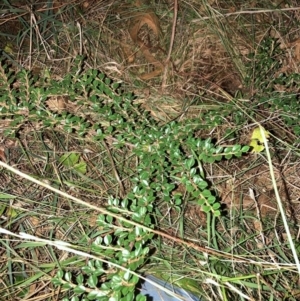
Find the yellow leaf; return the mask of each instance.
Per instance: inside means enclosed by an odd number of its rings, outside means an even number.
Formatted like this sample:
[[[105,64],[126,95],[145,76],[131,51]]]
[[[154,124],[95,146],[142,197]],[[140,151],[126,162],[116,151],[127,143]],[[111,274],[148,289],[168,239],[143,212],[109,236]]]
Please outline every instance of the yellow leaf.
[[[266,138],[267,140],[270,136],[270,132],[269,132],[262,127],[258,127],[257,127],[253,130],[251,138],[251,142],[253,140],[257,140],[259,143],[263,144],[264,142],[263,135],[262,137],[261,129],[259,128],[263,128],[262,129]]]
[[[250,152],[257,153],[262,152],[264,149],[265,148],[263,144],[260,144],[258,140],[256,139],[252,139],[249,144],[250,147],[252,147],[252,151]]]
[[[4,48],[4,52],[6,52],[8,54],[12,55],[13,53],[13,45],[11,43],[7,43],[5,47]]]

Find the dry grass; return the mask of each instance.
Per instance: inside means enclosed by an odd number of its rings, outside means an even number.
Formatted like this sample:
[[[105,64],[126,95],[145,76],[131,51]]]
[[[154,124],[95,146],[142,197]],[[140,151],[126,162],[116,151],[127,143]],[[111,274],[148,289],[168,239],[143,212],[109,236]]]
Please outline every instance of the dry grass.
[[[44,74],[45,70],[59,78],[70,71],[76,55],[83,55],[87,57],[85,68],[94,68],[100,70],[138,96],[137,100],[159,123],[176,119],[182,121],[191,117],[203,122],[200,118],[202,112],[221,109],[232,103],[235,96],[244,98],[237,104],[242,108],[263,91],[257,91],[253,84],[245,85],[246,65],[252,63],[247,55],[257,51],[262,40],[268,36],[277,37],[284,52],[280,71],[288,74],[299,73],[300,53],[299,31],[300,11],[297,7],[297,1],[266,1],[262,4],[256,1],[247,4],[243,1],[188,1],[180,1],[170,62],[166,66],[166,86],[162,87],[162,72],[146,81],[145,75],[155,71],[156,67],[132,39],[129,33],[132,17],[137,12],[144,11],[144,5],[137,6],[117,0],[103,1],[56,1],[49,18],[54,24],[52,29],[48,29],[40,19],[45,9],[44,2],[38,1],[31,15],[25,0],[16,2],[15,6],[21,8],[21,12],[15,11],[6,15],[0,22],[2,37],[0,44],[8,61],[13,61],[17,69],[19,65],[31,69],[37,74]],[[241,275],[251,275],[257,290],[253,294],[246,278],[239,282],[220,281],[230,292],[227,300],[236,300],[242,296],[229,286],[233,283],[236,289],[243,288],[250,300],[263,300],[271,295],[278,300],[286,300],[284,295],[297,297],[298,292],[293,286],[299,279],[292,267],[288,274],[281,272],[267,279],[260,276],[266,266],[273,270],[283,262],[293,262],[293,258],[289,255],[285,230],[280,220],[274,194],[274,190],[266,160],[263,156],[251,154],[243,160],[232,160],[206,167],[207,177],[229,214],[216,224],[217,231],[207,233],[207,220],[197,206],[186,204],[184,214],[165,204],[158,204],[156,215],[162,229],[171,235],[182,236],[228,253],[234,250],[254,259],[264,258],[262,265],[246,269],[247,264],[231,261],[237,278]],[[87,199],[90,204],[104,205],[109,195],[119,195],[120,186],[115,176],[115,167],[121,175],[128,190],[128,179],[134,174],[135,160],[124,162],[131,150],[129,146],[121,150],[109,149],[117,163],[116,168],[108,158],[108,150],[87,140],[52,132],[40,132],[32,125],[24,125],[23,134],[16,140],[2,140],[0,155],[24,172],[36,175],[44,181],[58,187],[75,197]],[[54,195],[32,183],[3,172],[0,176],[1,193],[11,195],[10,208],[1,212],[1,227],[14,231],[21,227],[22,231],[42,237],[70,241],[86,247],[87,243],[95,225],[95,217],[88,211]],[[197,134],[201,137],[213,136],[219,144],[247,143],[255,122],[259,121],[275,135],[270,142],[277,184],[295,239],[299,239],[299,222],[300,218],[298,145],[290,146],[295,139],[294,134],[279,121],[280,116],[275,112],[271,113],[252,106],[258,114],[238,129],[234,120],[224,117],[224,123]],[[21,254],[20,250],[15,251],[16,242],[4,237],[7,248],[1,247],[2,274],[6,266],[12,274],[14,270],[28,270],[29,282],[27,300],[58,300],[60,292],[53,288],[49,280],[56,268],[54,263],[66,258],[66,254],[44,248],[38,253]],[[208,276],[200,292],[209,300],[220,300],[223,288],[214,284],[212,274],[220,275],[229,268],[217,261],[208,274],[200,273],[206,261],[206,256],[167,241],[154,243],[162,252],[157,254],[158,262],[169,261],[173,266],[169,269],[179,277],[186,275],[201,283]],[[161,31],[158,38],[149,26],[144,26],[139,38],[149,42],[150,51],[156,61],[164,65],[172,36],[174,0],[149,1],[145,10],[157,14]],[[83,157],[90,172],[80,179],[58,161],[61,153],[77,152]],[[13,297],[9,296],[10,290],[1,282],[0,287],[7,300],[19,300],[18,294],[23,288],[18,286]],[[48,276],[35,282],[34,277],[40,265],[49,266]],[[19,31],[25,22],[35,32],[22,36]],[[237,133],[234,138],[224,139],[224,133],[229,129]],[[3,262],[10,257],[15,257],[14,262]],[[277,291],[272,287],[275,282],[281,289]],[[22,26],[20,16],[25,20]],[[284,87],[278,86],[278,92]]]

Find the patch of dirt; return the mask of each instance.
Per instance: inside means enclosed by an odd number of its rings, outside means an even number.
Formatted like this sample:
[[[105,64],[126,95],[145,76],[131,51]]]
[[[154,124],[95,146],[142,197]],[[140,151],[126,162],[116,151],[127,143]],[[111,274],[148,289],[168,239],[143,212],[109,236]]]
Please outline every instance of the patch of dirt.
[[[215,185],[222,201],[229,210],[253,211],[258,217],[263,218],[278,215],[279,211],[277,204],[276,197],[271,177],[269,167],[267,162],[259,162],[258,164],[252,163],[256,160],[246,160],[238,160],[236,164],[229,166],[221,166],[217,178],[223,178],[224,180]],[[289,220],[296,222],[300,217],[300,211],[299,192],[300,188],[299,181],[298,163],[295,163],[290,166],[281,166],[280,162],[273,164],[274,176],[281,201],[286,210]]]

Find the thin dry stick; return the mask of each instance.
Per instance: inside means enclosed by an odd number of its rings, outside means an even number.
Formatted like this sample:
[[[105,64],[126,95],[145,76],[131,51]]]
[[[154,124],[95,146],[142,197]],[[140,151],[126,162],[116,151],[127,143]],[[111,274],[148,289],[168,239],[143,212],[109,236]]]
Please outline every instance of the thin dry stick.
[[[291,234],[289,226],[287,222],[286,215],[276,183],[275,175],[274,174],[274,170],[268,144],[265,132],[262,126],[259,125],[260,131],[266,151],[266,155],[268,160],[270,174],[272,181],[273,187],[277,202],[279,210],[281,214],[282,219],[287,236],[292,252],[298,271],[299,277],[300,275],[300,262]]]
[[[177,21],[178,5],[178,0],[174,0],[174,10],[173,21],[171,38],[170,42],[169,49],[165,63],[164,67],[164,71],[162,81],[162,90],[163,92],[166,86],[167,77],[168,67],[171,56],[172,51],[175,37],[176,25]]]
[[[38,185],[48,189],[60,195],[77,203],[85,206],[102,213],[113,217],[120,221],[136,226],[175,242],[186,247],[196,250],[205,254],[212,255],[217,257],[226,258],[230,260],[235,260],[241,263],[248,263],[256,265],[261,266],[279,269],[288,269],[295,268],[295,264],[288,264],[272,263],[264,261],[257,261],[241,256],[230,254],[220,251],[205,247],[200,246],[192,242],[188,241],[182,239],[158,230],[152,229],[142,224],[140,224],[118,214],[113,213],[102,207],[96,206],[88,203],[64,192],[36,179],[31,176],[24,173],[7,164],[0,160],[0,166],[18,175],[23,178],[28,180]]]
[[[118,172],[109,148],[105,141],[106,140],[103,140],[103,144],[105,147],[107,151],[107,153],[111,162],[112,168],[115,175],[117,181],[118,181],[120,189],[120,195],[123,199],[125,196],[125,189],[123,184],[118,173]]]
[[[57,240],[53,241],[45,239],[39,238],[39,237],[22,232],[19,234],[12,232],[0,227],[0,233],[1,233],[22,239],[27,240],[25,241],[31,240],[54,246],[60,250],[70,253],[76,254],[85,258],[89,258],[101,261],[105,263],[109,266],[112,266],[118,268],[123,271],[131,274],[150,283],[154,286],[174,297],[179,300],[184,300],[179,297],[182,297],[171,291],[167,288],[161,285],[146,277],[141,275],[136,272],[102,257],[95,255],[90,254],[76,249],[76,246],[66,242]],[[98,291],[97,288],[91,288],[85,287],[85,291],[89,293],[92,292],[94,293]],[[73,288],[77,287],[77,285],[63,280],[63,283],[67,283]],[[45,274],[45,279],[53,279],[53,275],[49,275]]]
[[[34,14],[31,11],[32,24],[33,28],[34,28],[37,35],[40,39],[42,45],[45,51],[45,53],[47,57],[48,60],[51,60],[51,58],[48,52],[46,47],[45,42],[40,32],[38,25],[38,23]]]
[[[83,56],[82,55],[83,51],[83,43],[82,32],[82,28],[79,22],[77,20],[76,25],[78,29],[79,35],[80,44],[79,47],[80,45],[79,55]]]
[[[30,16],[30,36],[29,53],[29,70],[31,70],[32,66],[32,46],[33,40],[32,42],[33,36],[33,14],[31,11]]]
[[[240,11],[231,13],[223,14],[220,13],[214,17],[219,18],[223,18],[236,15],[251,14],[271,13],[274,12],[280,12],[295,11],[300,10],[300,7],[292,7],[290,8],[274,9],[256,10],[252,10]],[[194,23],[205,20],[211,19],[213,17],[204,17],[202,18],[191,21]]]

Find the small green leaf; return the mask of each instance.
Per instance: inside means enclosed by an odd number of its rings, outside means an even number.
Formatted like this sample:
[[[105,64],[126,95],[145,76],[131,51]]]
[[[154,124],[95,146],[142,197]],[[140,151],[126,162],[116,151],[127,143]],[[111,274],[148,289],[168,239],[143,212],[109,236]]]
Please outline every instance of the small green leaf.
[[[125,292],[125,290],[121,292],[125,295],[121,300],[119,301],[133,301],[134,299],[134,293],[132,291],[128,291],[128,288],[127,287],[123,288],[127,290]]]
[[[71,272],[66,272],[64,276],[65,280],[69,282],[71,282],[72,278],[72,276]]]
[[[225,154],[233,152],[232,151],[232,147],[226,147],[224,150],[224,152]]]
[[[202,191],[202,195],[207,198],[211,196],[212,195],[210,190],[206,189]]]
[[[205,203],[205,199],[201,199],[197,201],[197,204],[201,206]]]
[[[64,271],[63,270],[59,270],[56,275],[56,277],[61,278],[64,276]]]
[[[228,154],[224,156],[226,157],[225,158],[228,160],[229,160],[234,156],[232,154]]]
[[[191,168],[190,171],[190,175],[193,176],[196,174],[197,170],[196,168]]]
[[[80,161],[79,163],[74,165],[74,169],[78,172],[82,174],[86,174],[87,170],[87,166],[85,162],[84,161]]]
[[[187,192],[191,192],[190,193],[194,191],[195,190],[194,186],[190,183],[188,183],[187,182],[186,187]]]
[[[249,151],[250,147],[248,145],[244,145],[246,146],[243,146],[241,150],[243,153],[247,153]]]
[[[67,290],[68,290],[72,288],[72,285],[69,283],[63,283],[62,285],[62,289]]]
[[[103,238],[105,239],[103,240],[106,245],[110,245],[112,241],[112,236],[111,235],[107,235]]]
[[[212,204],[216,201],[216,197],[212,195],[207,198],[207,202],[210,204]]]
[[[125,281],[129,281],[132,275],[133,274],[129,271],[131,270],[127,270],[123,276],[123,278]]]
[[[140,294],[136,296],[136,301],[147,301],[147,297],[144,295]]]
[[[221,161],[222,159],[222,155],[217,155],[219,156],[214,156],[215,161]]]
[[[219,215],[220,217],[221,213],[219,210],[215,210],[217,211],[214,211],[214,216],[218,217]]]
[[[221,206],[221,204],[219,203],[214,203],[212,206],[213,210],[218,210]]]
[[[78,163],[80,155],[75,153],[65,153],[67,154],[63,154],[59,159],[59,162],[66,167],[71,168],[69,167],[74,167],[74,165]]]
[[[185,165],[187,169],[191,169],[194,165],[195,163],[195,159],[192,157],[186,160],[185,161]]]
[[[216,161],[216,157],[207,157],[205,161],[207,163],[211,164],[215,162]]]
[[[206,205],[202,205],[202,207],[201,207],[204,212],[207,213],[211,211],[211,207]]]
[[[98,280],[97,276],[96,275],[92,275],[88,278],[87,283],[89,286],[89,287],[94,288],[97,286]]]
[[[110,293],[110,291],[106,291],[100,290],[102,291],[98,290],[93,290],[95,291],[91,291],[87,296],[88,300],[101,300],[97,298],[100,298],[106,296]]]
[[[130,257],[130,251],[125,249],[123,249],[122,252],[122,257],[125,259],[129,259]]]
[[[241,149],[241,145],[234,145],[232,148],[232,152],[239,152]]]
[[[76,280],[77,284],[82,285],[84,280],[83,276],[84,275],[80,274],[76,277]]]
[[[63,284],[61,283],[63,283],[61,279],[54,277],[56,278],[54,278],[50,281],[54,284],[52,285],[59,286]]]

